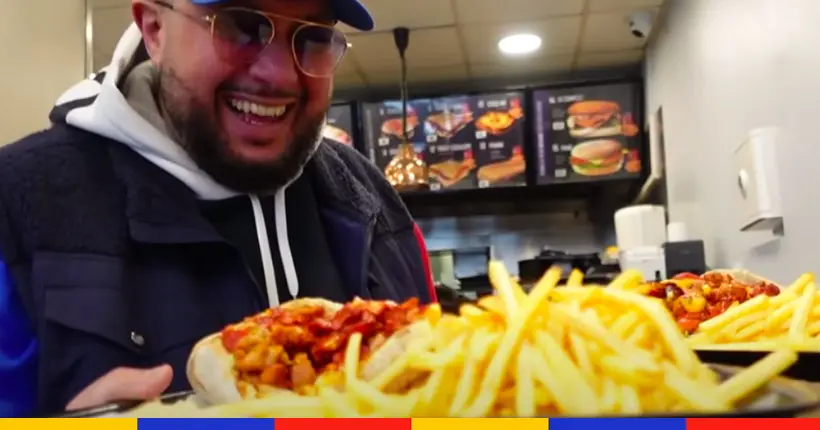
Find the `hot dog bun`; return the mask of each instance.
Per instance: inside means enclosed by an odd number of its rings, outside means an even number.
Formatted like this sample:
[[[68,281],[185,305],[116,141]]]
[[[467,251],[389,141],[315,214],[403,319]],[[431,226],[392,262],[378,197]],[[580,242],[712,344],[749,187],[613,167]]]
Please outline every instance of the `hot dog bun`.
[[[735,279],[743,284],[752,285],[760,283],[767,283],[776,286],[782,290],[783,286],[778,283],[744,269],[716,269],[704,273],[704,276],[713,273],[730,275]]]
[[[200,340],[193,348],[188,360],[186,371],[189,382],[196,393],[208,404],[216,404],[229,403],[248,398],[255,398],[259,394],[255,388],[249,384],[238,383],[235,378],[234,369],[235,360],[232,354],[223,347],[221,333],[215,333]],[[322,307],[329,311],[334,313],[341,309],[341,304],[318,298],[300,298],[285,303],[280,306],[286,309],[297,309],[303,307]],[[276,388],[271,387],[269,391],[276,391]]]
[[[236,402],[245,399],[261,397],[284,389],[265,385],[259,387],[237,380],[234,368],[235,360],[233,356],[223,345],[220,332],[208,336],[197,343],[193,348],[187,364],[187,377],[194,391],[206,403],[212,405]],[[360,365],[360,376],[368,381],[375,378],[388,368],[395,359],[400,356],[412,341],[420,336],[429,336],[430,324],[423,321],[402,328],[391,336],[377,349],[370,351],[369,357]],[[342,304],[315,298],[305,298],[291,301],[280,306],[287,309],[297,309],[301,307],[322,307],[330,314],[334,314],[343,308]],[[391,380],[385,388],[389,390],[399,390],[414,382],[421,373],[405,372]]]

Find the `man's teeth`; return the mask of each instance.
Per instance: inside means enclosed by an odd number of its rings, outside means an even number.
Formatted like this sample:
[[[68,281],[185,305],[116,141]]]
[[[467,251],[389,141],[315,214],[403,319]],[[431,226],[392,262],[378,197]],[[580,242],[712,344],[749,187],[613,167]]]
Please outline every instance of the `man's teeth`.
[[[286,106],[268,106],[255,103],[244,100],[231,99],[230,102],[231,106],[238,111],[264,117],[280,117],[286,112]]]

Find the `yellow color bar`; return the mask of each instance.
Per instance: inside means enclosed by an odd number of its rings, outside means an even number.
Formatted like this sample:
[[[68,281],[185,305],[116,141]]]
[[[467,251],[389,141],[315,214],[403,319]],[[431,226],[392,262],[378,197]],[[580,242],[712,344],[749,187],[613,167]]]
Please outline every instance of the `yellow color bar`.
[[[548,430],[548,426],[549,420],[545,418],[499,418],[477,419],[443,418],[431,418],[415,419],[412,419],[412,430],[451,430],[458,429],[481,430]]]
[[[47,418],[49,419],[0,419],[0,429],[7,430],[137,430],[137,419],[123,418],[70,419]]]

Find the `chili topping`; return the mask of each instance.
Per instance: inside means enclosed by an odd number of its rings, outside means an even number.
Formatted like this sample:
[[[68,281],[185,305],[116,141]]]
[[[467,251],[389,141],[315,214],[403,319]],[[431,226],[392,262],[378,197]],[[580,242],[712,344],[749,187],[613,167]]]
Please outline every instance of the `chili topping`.
[[[735,304],[739,304],[760,295],[776,296],[781,292],[776,285],[766,282],[760,282],[753,284],[748,284],[741,282],[728,274],[720,273],[708,273],[702,276],[689,273],[684,273],[666,281],[648,283],[645,291],[649,295],[663,300],[672,313],[680,328],[687,334],[694,333],[702,322],[721,314]]]
[[[294,309],[272,308],[223,329],[221,337],[223,347],[234,356],[237,380],[254,386],[265,385],[292,390],[302,393],[312,387],[318,375],[324,371],[339,368],[343,362],[344,353],[349,337],[356,332],[363,333],[361,357],[365,359],[394,333],[423,317],[424,308],[414,298],[400,304],[389,301],[367,301],[358,299],[346,304],[337,313],[329,312],[320,306],[310,306]]]

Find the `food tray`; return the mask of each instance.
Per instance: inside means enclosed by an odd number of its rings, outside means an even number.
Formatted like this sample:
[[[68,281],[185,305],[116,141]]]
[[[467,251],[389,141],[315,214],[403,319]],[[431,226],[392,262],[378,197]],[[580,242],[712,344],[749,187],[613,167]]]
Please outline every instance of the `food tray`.
[[[820,396],[812,390],[806,382],[783,377],[779,377],[769,382],[767,386],[762,389],[753,400],[743,405],[739,410],[722,413],[694,413],[685,415],[671,414],[646,415],[641,417],[669,418],[692,417],[743,417],[776,418],[795,417],[816,409],[820,406]],[[120,416],[140,405],[140,402],[122,402],[99,407],[75,411],[55,416],[60,417],[90,418],[97,417],[115,417]],[[161,398],[162,402],[168,404],[191,399],[194,394],[190,391],[166,395]],[[725,379],[738,372],[742,367],[713,364],[712,368]]]
[[[696,350],[697,354],[703,362],[745,367],[749,366],[769,354],[769,352],[761,351],[746,351]],[[820,352],[801,352],[797,362],[786,371],[783,375],[787,377],[807,381],[816,382],[820,382]]]

